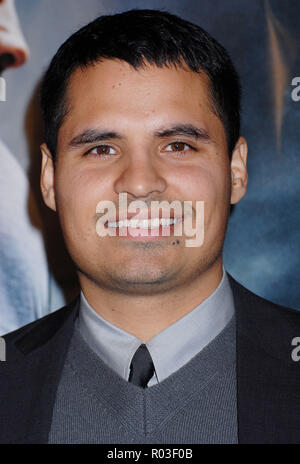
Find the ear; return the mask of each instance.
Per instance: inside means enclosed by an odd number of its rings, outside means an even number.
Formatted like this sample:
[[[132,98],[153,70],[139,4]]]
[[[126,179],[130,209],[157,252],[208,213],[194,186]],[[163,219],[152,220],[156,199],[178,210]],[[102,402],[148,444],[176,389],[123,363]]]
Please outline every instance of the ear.
[[[234,149],[232,154],[231,165],[231,204],[237,203],[243,198],[247,191],[248,179],[247,166],[246,168],[248,148],[246,140],[242,137],[240,137],[237,142]]]
[[[55,174],[54,163],[53,158],[46,144],[44,143],[40,146],[42,154],[42,165],[41,170],[40,185],[43,198],[45,203],[48,207],[54,211],[56,211],[55,184]]]

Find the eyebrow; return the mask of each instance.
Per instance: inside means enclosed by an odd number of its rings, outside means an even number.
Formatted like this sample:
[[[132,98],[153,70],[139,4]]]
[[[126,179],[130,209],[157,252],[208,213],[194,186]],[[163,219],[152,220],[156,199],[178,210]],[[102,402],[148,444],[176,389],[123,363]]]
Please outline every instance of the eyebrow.
[[[156,131],[155,130],[154,136],[162,138],[176,136],[188,136],[201,141],[207,142],[211,142],[212,140],[209,134],[206,129],[197,127],[191,124],[180,124],[171,127]]]
[[[211,138],[207,131],[203,128],[199,128],[191,124],[178,124],[167,128],[163,128],[154,132],[154,136],[160,138],[164,138],[176,136],[188,136],[201,141],[208,142],[212,142]],[[123,139],[124,137],[120,134],[114,131],[102,131],[98,129],[89,128],[72,138],[68,145],[70,149],[75,148],[82,145],[96,143],[110,139]]]
[[[100,142],[109,139],[122,139],[123,137],[119,134],[113,131],[103,131],[96,129],[87,129],[79,134],[72,138],[68,145],[70,148],[75,148],[81,145],[88,144],[89,144]]]

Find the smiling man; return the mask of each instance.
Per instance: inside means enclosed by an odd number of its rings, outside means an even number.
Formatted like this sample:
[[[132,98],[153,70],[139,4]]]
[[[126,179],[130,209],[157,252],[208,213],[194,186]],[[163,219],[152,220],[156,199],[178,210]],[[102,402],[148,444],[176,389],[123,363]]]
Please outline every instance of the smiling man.
[[[148,64],[137,68],[119,59],[106,59],[85,69],[76,69],[70,79],[65,99],[70,107],[58,133],[56,166],[48,147],[43,145],[42,189],[45,200],[49,207],[58,211],[67,246],[78,269],[82,291],[96,312],[112,323],[143,340],[148,340],[188,313],[216,289],[222,278],[222,261],[221,252],[231,200],[234,204],[244,195],[247,183],[246,162],[246,143],[242,138],[238,140],[232,154],[232,163],[230,167],[225,130],[209,99],[209,81],[207,76],[192,71],[183,64],[176,69],[174,65],[159,67]],[[174,233],[167,236],[159,235],[154,242],[150,234],[137,237],[130,235],[100,238],[96,233],[96,204],[102,199],[117,204],[120,193],[127,193],[128,201],[143,200],[150,207],[152,201],[205,201],[205,240],[201,247],[187,247],[181,236],[174,246]]]
[[[58,214],[66,244],[77,269],[82,293],[72,304],[7,336],[7,362],[1,364],[1,391],[5,406],[1,431],[1,442],[52,443],[197,443],[296,442],[300,440],[299,403],[294,404],[300,384],[297,366],[291,356],[291,341],[300,330],[298,313],[262,299],[247,290],[226,273],[222,261],[222,251],[231,204],[239,203],[247,189],[247,144],[239,132],[239,80],[227,52],[202,29],[175,16],[157,11],[135,10],[117,15],[100,17],[70,37],[53,58],[42,84],[41,101],[45,124],[45,142],[42,146],[41,187],[45,203]],[[185,209],[167,214],[165,205],[188,204],[194,228],[199,227],[198,204],[204,204],[203,243],[186,247]],[[105,220],[106,235],[98,235],[99,202],[116,208],[116,219]],[[139,218],[128,211],[134,203],[139,205]],[[156,201],[165,206],[153,216],[152,207]],[[126,196],[128,210],[119,205],[121,195]],[[20,418],[11,427],[8,420],[16,417]]]

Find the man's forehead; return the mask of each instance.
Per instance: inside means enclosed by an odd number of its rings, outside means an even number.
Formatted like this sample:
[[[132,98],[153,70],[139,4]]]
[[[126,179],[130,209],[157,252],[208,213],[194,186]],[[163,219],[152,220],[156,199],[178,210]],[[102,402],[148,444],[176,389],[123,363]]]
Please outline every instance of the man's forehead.
[[[134,85],[137,83],[145,85],[150,84],[157,87],[162,86],[165,84],[169,85],[173,84],[182,85],[189,89],[191,81],[194,83],[194,87],[202,87],[205,92],[209,91],[210,87],[210,79],[204,71],[194,72],[184,62],[181,64],[172,64],[160,66],[145,62],[142,66],[135,67],[123,60],[117,59],[102,59],[83,67],[79,67],[74,70],[70,77],[68,85],[68,94],[75,94],[79,86],[85,86],[89,87],[91,84],[108,86],[106,89],[116,90],[124,84],[130,85],[130,81]]]
[[[71,77],[66,101],[68,112],[59,131],[59,137],[69,144],[72,139],[86,130],[105,126],[105,132],[110,131],[125,135],[127,129],[152,134],[162,127],[189,124],[207,131],[210,124],[207,120],[217,119],[211,101],[208,76],[204,73],[196,73],[180,66],[160,67],[149,64],[142,68],[135,69],[125,61],[117,60],[104,60],[98,63],[76,70]]]
[[[120,115],[130,111],[131,115],[135,112],[143,118],[147,117],[147,113],[157,113],[182,111],[197,112],[202,109],[214,113],[214,109],[211,101],[210,82],[208,77],[204,72],[196,73],[184,67],[166,66],[161,67],[147,64],[136,69],[124,61],[106,59],[86,67],[76,69],[71,76],[67,90],[65,100],[69,115],[72,113],[79,117],[91,117],[102,111],[106,111],[106,117],[116,112]]]

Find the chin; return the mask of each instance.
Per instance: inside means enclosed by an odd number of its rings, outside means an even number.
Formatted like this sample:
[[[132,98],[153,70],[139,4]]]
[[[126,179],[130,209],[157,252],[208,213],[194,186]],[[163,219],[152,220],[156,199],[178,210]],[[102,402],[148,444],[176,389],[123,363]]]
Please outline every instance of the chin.
[[[173,269],[169,270],[156,269],[152,268],[146,271],[145,268],[139,270],[137,269],[133,272],[123,267],[123,272],[108,272],[97,276],[94,280],[100,287],[104,287],[115,292],[115,291],[119,291],[120,293],[138,295],[148,295],[156,293],[162,293],[176,286],[177,282],[176,276]]]

